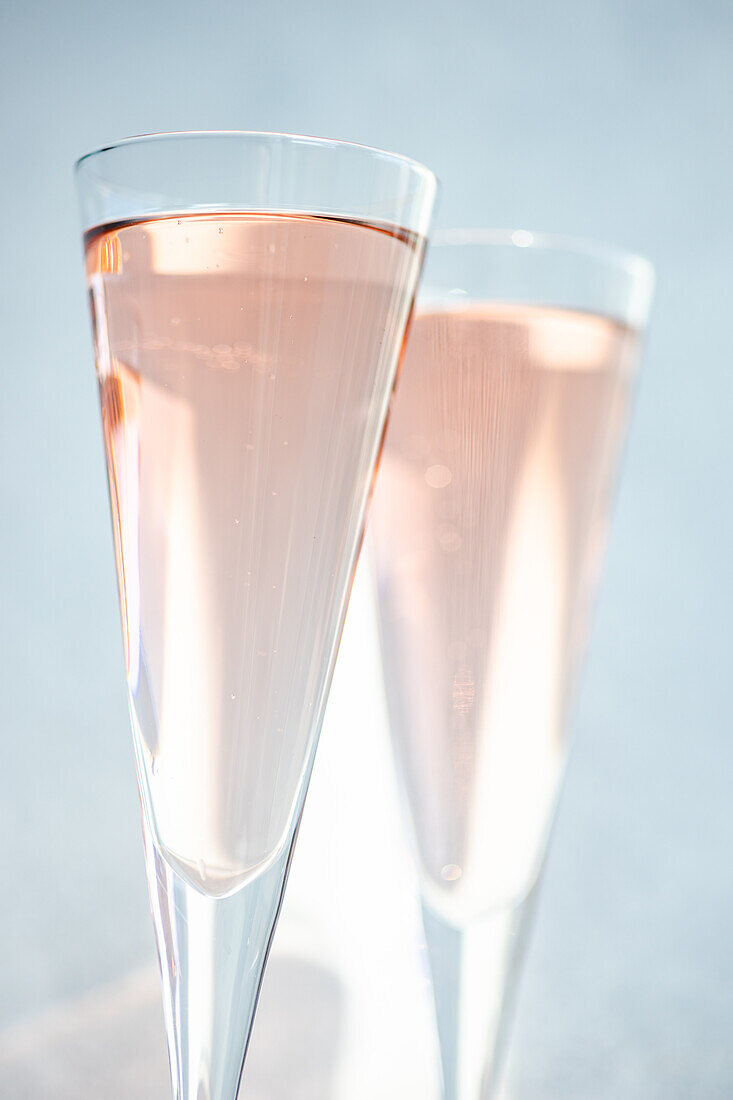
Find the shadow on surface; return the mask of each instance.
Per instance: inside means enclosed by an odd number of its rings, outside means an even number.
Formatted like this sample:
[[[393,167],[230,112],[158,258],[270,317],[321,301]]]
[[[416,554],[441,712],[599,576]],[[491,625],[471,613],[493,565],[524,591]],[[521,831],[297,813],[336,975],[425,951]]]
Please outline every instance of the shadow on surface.
[[[151,969],[140,972],[70,1003],[51,1010],[0,1033],[0,1096],[21,1100],[106,1100],[169,1100],[170,1090],[157,973]],[[335,976],[323,967],[299,958],[281,957],[270,960],[239,1100],[335,1100],[334,1078],[344,1004],[343,992]]]

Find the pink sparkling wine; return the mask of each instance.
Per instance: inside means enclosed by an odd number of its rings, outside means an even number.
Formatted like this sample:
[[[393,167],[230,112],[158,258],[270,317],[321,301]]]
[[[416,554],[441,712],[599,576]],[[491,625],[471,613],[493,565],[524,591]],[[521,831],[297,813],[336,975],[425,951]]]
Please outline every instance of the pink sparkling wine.
[[[564,758],[564,723],[568,699],[584,644],[606,534],[613,483],[626,421],[639,338],[629,328],[592,314],[543,307],[479,303],[416,315],[394,402],[372,510],[384,664],[393,739],[412,821],[426,897],[455,924],[521,898],[535,880]]]
[[[186,879],[213,896],[231,893],[272,863],[289,840],[319,728],[343,621],[387,405],[423,248],[423,241],[403,231],[331,217],[213,212],[106,226],[87,235],[86,266],[92,304],[133,726],[145,810],[161,853]]]

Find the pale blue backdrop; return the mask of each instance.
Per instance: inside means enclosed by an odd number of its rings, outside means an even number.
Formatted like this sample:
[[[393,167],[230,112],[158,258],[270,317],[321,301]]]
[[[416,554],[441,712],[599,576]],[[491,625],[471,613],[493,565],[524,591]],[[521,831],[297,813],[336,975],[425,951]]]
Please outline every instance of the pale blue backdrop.
[[[605,239],[643,251],[658,265],[658,293],[596,627],[575,725],[578,734],[548,869],[514,1042],[518,1096],[532,1098],[722,1100],[733,1095],[733,881],[732,596],[733,232],[733,5],[727,0],[589,0],[304,2],[265,0],[98,3],[4,0],[0,6],[0,367],[0,838],[0,1025],[130,970],[151,955],[125,700],[111,546],[71,169],[73,158],[102,142],[138,132],[196,128],[276,129],[348,138],[408,153],[432,166],[444,183],[439,223],[537,228]]]

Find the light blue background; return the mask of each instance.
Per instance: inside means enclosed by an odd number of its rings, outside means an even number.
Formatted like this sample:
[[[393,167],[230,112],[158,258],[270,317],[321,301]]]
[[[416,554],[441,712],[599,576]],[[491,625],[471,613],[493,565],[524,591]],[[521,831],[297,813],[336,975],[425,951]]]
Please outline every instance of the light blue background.
[[[723,1099],[733,1094],[733,839],[731,705],[733,377],[731,346],[733,251],[733,6],[727,0],[448,2],[222,2],[131,0],[123,4],[3,0],[0,10],[0,394],[0,838],[0,1025],[118,974],[151,956],[151,937],[144,890],[103,466],[71,171],[73,158],[99,144],[131,133],[188,128],[276,129],[348,138],[408,153],[430,165],[444,182],[439,223],[537,228],[609,240],[646,252],[658,267],[658,292],[599,613],[576,720],[578,734],[547,874],[513,1048],[520,1098]]]

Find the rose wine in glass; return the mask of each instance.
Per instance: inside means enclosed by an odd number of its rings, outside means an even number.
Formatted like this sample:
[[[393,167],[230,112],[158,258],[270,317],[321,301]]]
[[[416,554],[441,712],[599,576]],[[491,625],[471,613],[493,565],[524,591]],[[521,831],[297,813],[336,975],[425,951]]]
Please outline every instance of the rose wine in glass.
[[[102,418],[110,478],[130,692],[144,794],[159,850],[181,875],[209,894],[228,894],[257,875],[286,843],[313,721],[325,704],[325,676],[353,566],[360,507],[372,475],[372,446],[365,443],[363,421],[373,442],[383,415],[385,379],[394,366],[381,354],[380,341],[399,347],[409,300],[403,284],[414,266],[417,242],[407,236],[350,221],[315,217],[226,213],[156,219],[106,227],[87,236],[87,274],[96,322]]]
[[[394,749],[420,876],[425,933],[432,970],[446,1098],[472,1100],[492,1093],[499,1063],[497,1043],[510,998],[524,919],[542,861],[565,757],[565,722],[588,627],[603,550],[651,279],[647,263],[527,239],[460,235],[456,243],[433,248],[422,302],[415,317],[387,434],[371,519],[378,588],[383,663]],[[575,263],[579,288],[593,291],[593,272],[607,292],[597,306],[581,294],[576,305],[562,276]]]
[[[110,492],[131,716],[142,807],[150,893],[161,965],[172,1079],[176,1100],[234,1100],[315,752],[361,538],[364,516],[397,364],[420,269],[435,182],[428,172],[400,158],[355,146],[275,135],[167,135],[124,143],[79,162],[85,215],[85,254]]]

